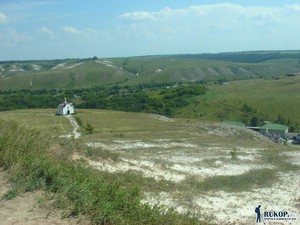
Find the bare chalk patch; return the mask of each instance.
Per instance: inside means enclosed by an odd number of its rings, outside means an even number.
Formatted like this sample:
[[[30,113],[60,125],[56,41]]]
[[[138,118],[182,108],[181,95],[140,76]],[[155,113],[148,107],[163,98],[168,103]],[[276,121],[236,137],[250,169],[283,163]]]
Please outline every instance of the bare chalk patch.
[[[140,172],[143,176],[153,178],[157,180],[165,180],[175,182],[180,182],[184,180],[185,179],[185,175],[176,173],[173,171],[164,170],[156,166],[155,166],[154,162],[146,161],[129,160],[123,158],[118,162],[101,161],[101,162],[91,160],[85,157],[76,155],[72,157],[76,160],[82,158],[91,166],[96,169],[98,169],[102,171],[106,171],[111,173],[131,171]]]
[[[297,166],[300,166],[300,151],[291,151],[289,152],[285,152],[281,154],[291,157],[290,158],[290,160],[289,161],[293,164]]]
[[[219,223],[230,224],[236,223],[237,224],[251,224],[255,222],[255,215],[254,210],[257,205],[262,205],[262,210],[276,210],[280,211],[284,210],[292,212],[300,212],[295,203],[300,196],[299,185],[300,181],[300,177],[294,174],[281,174],[280,182],[276,183],[272,187],[256,189],[247,192],[231,193],[220,191],[206,193],[208,194],[196,197],[193,202],[195,207],[209,215],[214,215],[215,221]]]
[[[64,67],[64,69],[71,69],[76,67],[84,63],[82,62],[74,64]]]
[[[112,141],[115,143],[107,144],[103,142],[90,142],[85,144],[90,147],[99,148],[99,147],[104,149],[107,150],[122,150],[137,149],[158,148],[166,149],[170,148],[179,147],[189,148],[193,148],[197,147],[197,145],[189,143],[172,142],[168,142],[162,141],[158,139],[159,140],[155,140],[152,142],[144,142],[139,140],[131,141],[116,140]]]
[[[65,63],[60,63],[62,64],[57,64],[57,65],[51,68],[53,70],[61,68],[65,66],[67,64]]]

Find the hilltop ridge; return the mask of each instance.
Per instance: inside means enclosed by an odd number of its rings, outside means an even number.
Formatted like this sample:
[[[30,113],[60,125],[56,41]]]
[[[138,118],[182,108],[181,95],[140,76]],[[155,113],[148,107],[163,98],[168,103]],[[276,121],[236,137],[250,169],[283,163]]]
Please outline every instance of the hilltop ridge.
[[[4,61],[0,62],[0,89],[4,90],[11,89],[18,89],[31,88],[35,89],[68,88],[83,88],[95,86],[112,85],[130,85],[155,83],[194,82],[223,81],[234,80],[280,76],[285,74],[296,73],[300,72],[300,51],[255,51],[253,52],[242,52],[203,54],[165,55],[115,58],[107,58],[100,59],[96,57],[85,59],[70,59],[19,61]]]

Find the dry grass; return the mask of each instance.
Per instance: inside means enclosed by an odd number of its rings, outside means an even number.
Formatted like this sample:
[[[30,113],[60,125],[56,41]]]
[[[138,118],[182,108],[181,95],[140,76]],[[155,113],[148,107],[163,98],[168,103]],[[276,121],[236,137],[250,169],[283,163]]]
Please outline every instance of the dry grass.
[[[170,119],[156,115],[99,110],[78,110],[77,116],[85,124],[90,123],[95,128],[93,134],[86,134],[83,125],[80,129],[83,135],[74,142],[70,139],[60,139],[65,149],[77,149],[77,159],[83,158],[79,163],[107,173],[107,179],[114,178],[130,186],[136,184],[144,191],[144,201],[152,203],[158,202],[167,207],[172,207],[181,212],[191,211],[200,218],[226,224],[241,218],[245,218],[246,223],[251,221],[251,211],[245,211],[243,207],[252,207],[263,193],[285,193],[287,207],[291,207],[292,198],[296,195],[294,185],[291,181],[293,174],[299,174],[299,166],[290,163],[292,157],[288,154],[297,150],[286,146],[276,145],[258,134],[241,128],[194,120],[180,119]],[[49,116],[49,120],[54,124],[63,119],[61,132],[70,128],[66,119],[62,117],[58,118]],[[278,204],[275,199],[264,199],[265,204]],[[252,199],[245,202],[240,201],[233,203],[238,198],[244,199],[253,195]],[[219,216],[215,211],[224,205],[224,213]],[[223,215],[232,211],[232,217],[223,220]],[[29,116],[25,122],[29,125],[34,118]],[[231,199],[226,207],[223,196]],[[288,187],[291,191],[286,193],[283,187]],[[70,156],[74,156],[72,150],[67,150]],[[42,119],[36,119],[35,123],[42,123]],[[28,114],[38,112],[27,110]],[[17,114],[10,117],[17,118]],[[214,219],[211,215],[215,215]]]

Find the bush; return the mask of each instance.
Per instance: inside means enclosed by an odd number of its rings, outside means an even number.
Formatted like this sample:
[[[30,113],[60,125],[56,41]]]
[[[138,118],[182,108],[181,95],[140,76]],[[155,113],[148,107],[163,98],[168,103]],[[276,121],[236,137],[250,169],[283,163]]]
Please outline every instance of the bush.
[[[92,134],[94,130],[94,127],[89,123],[88,122],[85,128],[86,130],[89,134]]]

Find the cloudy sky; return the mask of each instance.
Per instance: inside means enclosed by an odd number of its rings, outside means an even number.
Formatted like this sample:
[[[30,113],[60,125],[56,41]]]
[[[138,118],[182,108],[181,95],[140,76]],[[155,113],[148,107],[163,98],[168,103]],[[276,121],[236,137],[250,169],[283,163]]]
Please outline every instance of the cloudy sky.
[[[257,50],[300,50],[300,0],[230,0],[226,1],[214,0],[88,0],[0,0],[0,60],[54,59],[63,58],[112,57],[163,54],[206,53]]]

